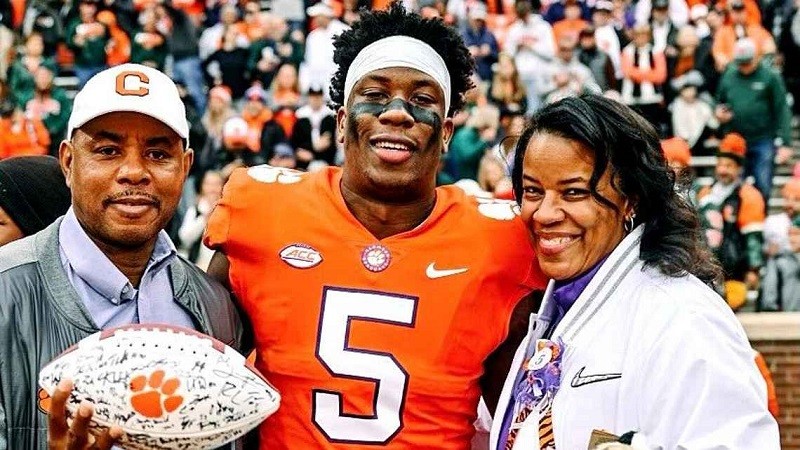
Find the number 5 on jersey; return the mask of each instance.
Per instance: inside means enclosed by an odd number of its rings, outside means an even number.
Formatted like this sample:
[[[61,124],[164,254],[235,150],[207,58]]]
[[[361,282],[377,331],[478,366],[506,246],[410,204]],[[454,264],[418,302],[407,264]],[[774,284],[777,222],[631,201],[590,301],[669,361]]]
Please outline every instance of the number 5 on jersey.
[[[330,441],[344,443],[379,444],[389,442],[402,428],[402,417],[409,380],[408,373],[392,354],[388,353],[349,347],[350,321],[358,320],[387,325],[414,328],[417,298],[371,291],[360,291],[326,287],[323,294],[316,354],[327,370],[335,377],[374,383],[373,414],[361,415],[343,413],[343,393],[318,389],[313,391],[312,421]]]

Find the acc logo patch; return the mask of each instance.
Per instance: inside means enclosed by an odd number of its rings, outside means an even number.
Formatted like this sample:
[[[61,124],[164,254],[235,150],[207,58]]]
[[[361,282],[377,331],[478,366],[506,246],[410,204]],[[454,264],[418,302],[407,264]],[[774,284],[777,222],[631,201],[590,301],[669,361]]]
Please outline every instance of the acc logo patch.
[[[514,201],[493,199],[483,199],[477,198],[479,212],[485,216],[497,220],[503,220],[505,221],[512,220],[520,214],[520,208]]]
[[[279,254],[280,258],[290,266],[302,269],[312,268],[320,264],[323,259],[320,253],[315,249],[305,244],[297,243],[284,247]]]
[[[300,182],[304,173],[296,170],[274,167],[267,165],[261,165],[249,168],[247,172],[249,176],[258,181],[266,183],[273,183],[290,184]]]

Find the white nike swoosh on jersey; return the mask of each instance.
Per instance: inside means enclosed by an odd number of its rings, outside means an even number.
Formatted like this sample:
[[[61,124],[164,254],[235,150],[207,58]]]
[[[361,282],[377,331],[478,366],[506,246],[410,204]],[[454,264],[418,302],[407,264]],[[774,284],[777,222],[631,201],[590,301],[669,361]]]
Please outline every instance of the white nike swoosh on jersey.
[[[575,388],[589,384],[599,382],[621,378],[622,374],[620,373],[615,373],[601,374],[582,376],[583,372],[586,367],[584,366],[577,372],[571,382],[571,387]]]
[[[426,269],[426,274],[428,278],[435,279],[444,277],[454,275],[460,274],[468,271],[468,268],[464,268],[450,269],[440,270],[435,268],[435,263],[431,263]]]

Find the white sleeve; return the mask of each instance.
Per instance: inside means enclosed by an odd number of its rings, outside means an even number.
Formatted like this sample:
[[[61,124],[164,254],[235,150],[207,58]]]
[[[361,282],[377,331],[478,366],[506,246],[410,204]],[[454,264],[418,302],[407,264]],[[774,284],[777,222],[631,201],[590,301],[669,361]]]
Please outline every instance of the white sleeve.
[[[689,8],[687,2],[684,0],[670,0],[669,5],[669,17],[676,29],[684,26],[688,23],[689,19]]]
[[[639,375],[639,392],[638,423],[642,425],[641,431],[652,448],[701,450],[745,449],[780,450],[778,426],[767,408],[766,385],[755,364],[752,351],[742,328],[731,312],[720,308],[711,307],[704,310],[678,313],[654,343]]]
[[[207,218],[204,216],[199,214],[196,205],[188,209],[185,215],[179,230],[178,235],[183,246],[188,249],[198,240],[202,237],[204,231],[207,223]]]

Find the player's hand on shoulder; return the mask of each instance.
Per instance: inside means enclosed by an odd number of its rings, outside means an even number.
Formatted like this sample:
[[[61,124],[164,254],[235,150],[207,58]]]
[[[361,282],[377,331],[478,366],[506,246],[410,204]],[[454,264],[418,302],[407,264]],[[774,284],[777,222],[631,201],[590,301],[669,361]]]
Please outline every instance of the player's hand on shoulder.
[[[67,412],[66,405],[73,388],[72,382],[68,380],[61,380],[52,396],[48,417],[48,450],[108,450],[122,435],[122,430],[117,426],[112,426],[97,437],[89,432],[89,426],[94,410],[92,404],[84,401],[79,407],[76,416],[70,425],[67,420]]]

